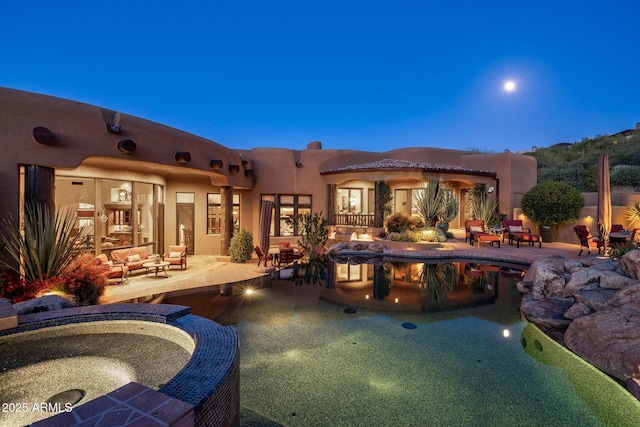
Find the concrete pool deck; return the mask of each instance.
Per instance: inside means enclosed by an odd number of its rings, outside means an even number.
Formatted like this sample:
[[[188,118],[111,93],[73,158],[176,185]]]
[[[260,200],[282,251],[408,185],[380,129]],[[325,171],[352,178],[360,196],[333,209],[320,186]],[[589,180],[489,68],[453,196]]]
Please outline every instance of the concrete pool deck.
[[[208,255],[193,255],[188,257],[187,270],[181,270],[175,268],[168,270],[168,277],[149,275],[148,277],[143,273],[132,274],[123,286],[114,284],[108,286],[101,300],[102,305],[120,302],[136,302],[140,299],[175,292],[254,280],[269,274],[265,269],[257,267],[257,257],[246,263],[231,263],[228,257]],[[518,248],[505,243],[499,248],[484,244],[479,247],[469,245],[464,238],[464,229],[453,229],[455,238],[445,242],[444,247],[425,251],[399,251],[399,255],[417,256],[435,259],[447,257],[495,259],[522,264],[529,264],[538,258],[555,255],[577,260],[580,249],[580,245],[558,242],[542,244],[542,248],[535,246],[522,245]],[[584,254],[579,258],[598,257],[597,251],[589,255]]]

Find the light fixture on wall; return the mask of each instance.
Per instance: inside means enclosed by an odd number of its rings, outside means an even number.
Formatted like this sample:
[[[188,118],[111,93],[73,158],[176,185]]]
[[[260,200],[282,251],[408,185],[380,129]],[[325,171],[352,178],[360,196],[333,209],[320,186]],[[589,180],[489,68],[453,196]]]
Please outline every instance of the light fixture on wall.
[[[176,152],[175,155],[175,159],[178,163],[185,164],[190,162],[191,160],[191,156],[190,152]]]
[[[41,144],[50,145],[53,143],[54,139],[53,134],[48,128],[42,127],[35,127],[33,130],[33,136],[36,141]]]
[[[492,193],[494,191],[494,187],[492,186],[490,186],[487,191],[489,192],[487,193]]]
[[[136,148],[136,144],[133,140],[127,139],[125,140],[121,140],[117,142],[117,149],[121,152],[125,154],[131,154]]]
[[[222,168],[223,166],[223,161],[221,160],[210,160],[210,165],[211,169],[218,170]]]
[[[109,133],[116,133],[116,134],[120,133],[121,127],[121,126],[109,123],[106,123],[106,128]]]
[[[229,167],[228,168],[230,173],[238,173],[240,169],[240,166],[238,165],[229,165]]]

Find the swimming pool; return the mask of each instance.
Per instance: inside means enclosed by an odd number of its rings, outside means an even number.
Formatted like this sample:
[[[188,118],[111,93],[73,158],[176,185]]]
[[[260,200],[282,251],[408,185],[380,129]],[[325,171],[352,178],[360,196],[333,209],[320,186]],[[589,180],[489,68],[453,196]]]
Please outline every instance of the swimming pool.
[[[519,315],[520,294],[515,290],[513,279],[499,275],[491,302],[462,309],[411,312],[396,310],[377,311],[361,306],[356,308],[342,296],[329,301],[326,295],[334,290],[316,286],[297,287],[286,280],[275,281],[271,288],[257,289],[249,296],[236,289],[230,298],[210,293],[206,299],[200,295],[193,312],[206,317],[208,313],[221,313],[216,319],[220,324],[236,326],[241,341],[241,419],[244,423],[267,422],[293,426],[496,425],[612,425],[612,415],[616,425],[636,425],[640,415],[640,405],[624,389],[593,370],[587,375],[567,374],[560,363],[550,364],[546,356],[563,350],[541,338],[545,357],[528,353],[537,347],[532,341],[524,350],[521,340],[529,330]],[[606,390],[576,386],[575,379],[592,376],[603,381]],[[605,408],[599,407],[598,399],[585,395],[584,389],[615,404]],[[353,301],[367,302],[368,288],[348,296]],[[396,306],[393,295],[388,305]],[[571,364],[583,362],[576,358]]]

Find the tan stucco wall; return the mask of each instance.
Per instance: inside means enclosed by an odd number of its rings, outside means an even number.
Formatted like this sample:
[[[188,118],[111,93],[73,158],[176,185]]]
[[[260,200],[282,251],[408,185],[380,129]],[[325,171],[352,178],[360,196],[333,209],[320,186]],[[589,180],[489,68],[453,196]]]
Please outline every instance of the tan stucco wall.
[[[597,214],[597,193],[583,193],[585,200],[585,205],[581,211],[578,219],[575,223],[560,227],[555,232],[554,237],[555,241],[568,243],[579,244],[577,237],[573,229],[574,225],[581,224],[586,225],[594,236],[598,235]],[[611,194],[612,210],[612,224],[622,224],[625,229],[630,229],[634,228],[626,218],[626,207],[636,201],[640,201],[640,193],[626,193],[614,192]],[[523,212],[519,207],[513,210],[514,218],[522,219],[526,227],[530,227],[532,231],[540,228],[521,213]]]
[[[0,219],[19,212],[19,165],[40,165],[55,168],[58,174],[128,180],[153,183],[165,186],[165,245],[176,243],[175,192],[194,192],[196,197],[194,216],[195,252],[199,254],[220,254],[220,235],[206,235],[206,193],[219,191],[219,185],[232,186],[241,196],[240,226],[252,232],[257,240],[260,199],[262,194],[307,194],[312,196],[312,211],[327,213],[327,184],[366,180],[371,182],[391,178],[393,188],[400,188],[407,183],[432,177],[422,173],[373,171],[368,173],[325,175],[320,173],[339,167],[389,158],[416,162],[460,166],[476,170],[494,171],[497,175],[502,210],[511,211],[519,202],[518,196],[535,184],[536,166],[534,158],[510,153],[486,154],[425,147],[401,148],[382,153],[347,150],[323,150],[320,143],[311,143],[306,149],[296,150],[285,148],[256,148],[249,150],[234,150],[203,138],[146,120],[94,106],[42,95],[0,88],[0,148],[4,154],[0,158],[0,194],[4,203],[0,204]],[[479,182],[494,185],[494,177],[454,175],[455,189]],[[55,140],[51,146],[35,142],[32,132],[38,125],[52,130]],[[136,141],[137,148],[131,155],[117,151],[116,142],[125,139]],[[173,156],[178,151],[190,151],[192,159],[189,164],[178,164]],[[108,122],[122,126],[119,134],[109,133],[104,125]],[[222,160],[224,165],[221,170],[211,170],[209,163],[212,159]],[[230,164],[240,165],[240,173],[232,173],[227,169]],[[252,170],[255,175],[245,174],[245,170]]]

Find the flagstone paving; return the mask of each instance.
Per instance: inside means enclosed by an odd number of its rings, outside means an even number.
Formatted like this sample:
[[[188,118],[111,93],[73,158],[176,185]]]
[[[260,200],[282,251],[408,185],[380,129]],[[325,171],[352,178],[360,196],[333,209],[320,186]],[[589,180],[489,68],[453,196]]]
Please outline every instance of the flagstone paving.
[[[246,263],[231,263],[228,257],[209,255],[194,255],[188,257],[188,268],[180,271],[176,266],[168,271],[169,278],[159,273],[157,277],[152,273],[147,276],[143,271],[132,274],[123,285],[115,284],[108,286],[101,300],[103,304],[122,302],[137,302],[139,299],[174,292],[241,282],[267,276],[273,272],[273,268],[257,267],[257,257]],[[418,252],[420,257],[429,258],[458,257],[462,259],[480,257],[484,259],[504,260],[508,262],[529,263],[540,257],[555,255],[577,260],[580,249],[578,244],[558,243],[543,243],[542,247],[524,245],[519,248],[503,243],[500,248],[484,243],[479,247],[470,245],[464,241],[464,230],[452,230],[456,238],[449,240],[442,248],[425,251],[395,251],[396,254],[404,254],[416,257]],[[582,254],[581,258],[598,256],[597,251],[589,255]]]

